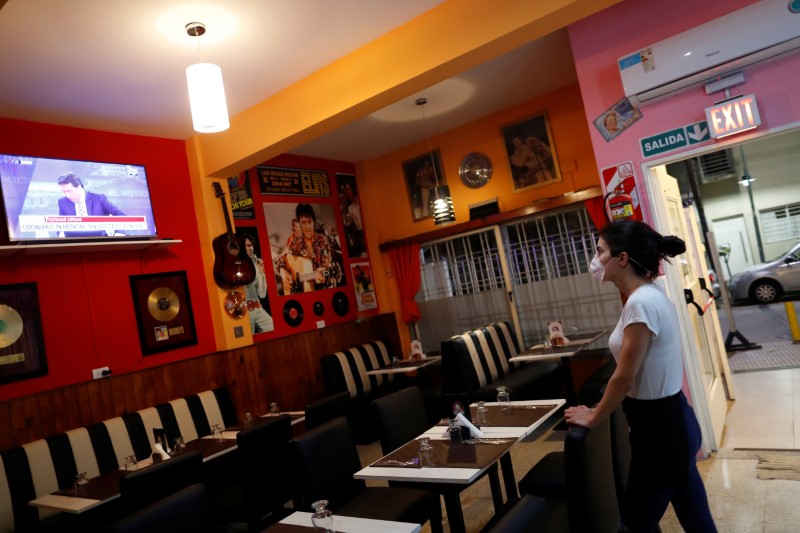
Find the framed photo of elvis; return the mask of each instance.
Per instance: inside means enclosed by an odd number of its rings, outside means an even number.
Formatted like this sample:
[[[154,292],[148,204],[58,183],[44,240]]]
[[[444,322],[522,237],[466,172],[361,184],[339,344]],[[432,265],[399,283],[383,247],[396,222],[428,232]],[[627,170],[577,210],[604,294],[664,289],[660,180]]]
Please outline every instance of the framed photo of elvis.
[[[48,373],[39,307],[37,286],[35,283],[20,283],[0,286],[0,384],[41,376]]]
[[[509,162],[515,193],[525,190],[561,182],[562,179],[548,119],[546,113],[538,115],[501,127],[501,131]]]
[[[302,203],[264,202],[263,207],[278,295],[286,296],[346,286],[345,268],[337,221],[336,207],[330,203]]]
[[[142,353],[148,355],[198,343],[194,322],[186,271],[170,272],[129,276]]]
[[[432,153],[428,152],[406,161],[402,165],[414,222],[432,217],[432,211],[430,207],[430,198],[438,182],[439,187],[447,184],[442,168],[440,152],[437,148]]]

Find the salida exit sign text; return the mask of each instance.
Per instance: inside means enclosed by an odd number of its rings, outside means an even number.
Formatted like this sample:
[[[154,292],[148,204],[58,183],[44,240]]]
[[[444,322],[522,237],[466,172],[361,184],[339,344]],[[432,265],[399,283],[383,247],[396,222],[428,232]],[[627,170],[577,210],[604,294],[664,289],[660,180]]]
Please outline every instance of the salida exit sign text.
[[[750,94],[719,103],[705,109],[707,121],[711,137],[718,138],[755,128],[762,123],[754,94]]]

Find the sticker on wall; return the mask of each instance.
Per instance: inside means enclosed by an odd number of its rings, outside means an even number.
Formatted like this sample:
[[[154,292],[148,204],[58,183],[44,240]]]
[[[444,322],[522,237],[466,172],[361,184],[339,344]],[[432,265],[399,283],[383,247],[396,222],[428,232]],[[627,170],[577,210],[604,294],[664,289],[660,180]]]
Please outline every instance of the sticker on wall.
[[[239,174],[228,178],[229,198],[234,221],[243,220],[255,220],[254,203],[250,185],[249,170]]]
[[[284,304],[283,315],[285,320],[288,325],[292,327],[299,327],[302,323],[304,314],[302,305],[297,300],[289,300]]]
[[[242,259],[252,261],[256,273],[253,281],[243,287],[245,295],[252,334],[270,332],[274,330],[274,323],[272,318],[268,293],[267,272],[272,277],[272,268],[266,266],[262,258],[262,254],[258,236],[257,228],[253,227],[236,228],[236,235],[241,237],[241,241],[245,243],[245,253],[248,259]]]
[[[364,256],[366,256],[366,250],[362,220],[362,216],[356,182],[354,175],[336,173],[336,179],[339,195],[340,209],[344,225],[344,231],[348,253],[348,257],[352,259]]]
[[[610,220],[616,220],[622,218],[632,218],[636,220],[642,220],[642,213],[635,182],[634,164],[630,161],[602,169],[601,174],[604,189],[606,193],[604,197],[604,207]]]
[[[594,120],[594,125],[606,141],[610,141],[620,134],[643,116],[640,110],[632,105],[626,96],[620,100]]]
[[[377,302],[373,285],[370,266],[368,262],[350,264],[355,289],[357,309],[363,311],[377,308]]]

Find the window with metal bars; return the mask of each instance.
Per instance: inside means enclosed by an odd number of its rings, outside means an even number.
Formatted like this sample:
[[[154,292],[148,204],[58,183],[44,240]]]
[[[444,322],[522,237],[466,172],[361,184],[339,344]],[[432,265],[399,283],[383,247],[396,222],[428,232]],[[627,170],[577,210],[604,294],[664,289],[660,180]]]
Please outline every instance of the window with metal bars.
[[[581,208],[536,217],[504,227],[507,244],[507,251],[513,286],[553,279],[588,272],[588,266],[594,254],[594,246],[597,239],[597,231],[586,210]]]
[[[492,229],[422,245],[420,253],[421,257],[422,278],[420,300],[427,301],[482,292],[505,287],[495,235]]]
[[[583,206],[564,211],[541,215],[503,227],[511,279],[514,286],[584,273],[588,272],[588,266],[594,254],[594,244],[597,239],[597,231]],[[419,300],[426,301],[475,293],[506,287],[496,241],[492,228],[482,231],[424,245],[421,248],[422,283]]]
[[[796,203],[760,210],[759,215],[763,237],[766,243],[771,243],[800,237],[800,203]]]

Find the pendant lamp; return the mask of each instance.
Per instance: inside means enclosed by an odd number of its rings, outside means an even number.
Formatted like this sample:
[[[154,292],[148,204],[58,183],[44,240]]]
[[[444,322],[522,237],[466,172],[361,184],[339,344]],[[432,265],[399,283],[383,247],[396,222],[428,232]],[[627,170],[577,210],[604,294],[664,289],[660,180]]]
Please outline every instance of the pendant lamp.
[[[215,133],[229,129],[229,121],[222,75],[220,67],[214,64],[202,62],[202,53],[200,53],[200,62],[187,67],[186,73],[191,111],[194,130],[200,133]],[[200,38],[206,31],[204,23],[192,22],[186,25],[187,34],[197,38],[198,52],[200,52]]]
[[[436,225],[455,221],[455,217],[453,204],[448,185],[439,186],[438,175],[436,169],[436,163],[434,157],[430,139],[424,109],[424,105],[428,103],[426,98],[419,98],[414,103],[421,108],[423,121],[424,126],[436,185],[432,193],[429,198],[430,203],[429,207],[433,215],[434,221]]]

